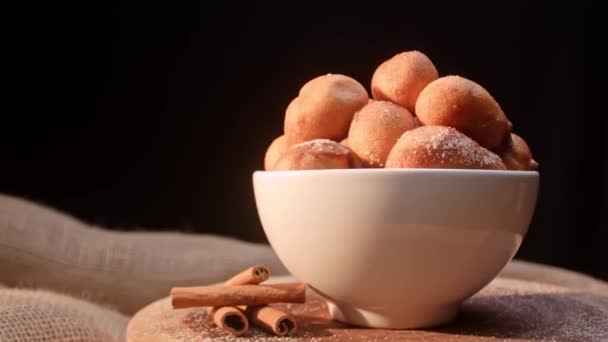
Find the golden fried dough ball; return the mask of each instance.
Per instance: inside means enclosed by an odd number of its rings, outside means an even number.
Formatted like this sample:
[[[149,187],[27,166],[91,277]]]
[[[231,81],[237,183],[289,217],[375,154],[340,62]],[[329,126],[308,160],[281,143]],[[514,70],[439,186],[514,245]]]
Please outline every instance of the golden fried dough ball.
[[[284,130],[289,144],[291,145],[315,139],[324,138],[339,141],[346,137],[354,113],[366,104],[369,99],[367,92],[363,86],[355,80],[347,76],[336,74],[328,74],[313,79],[305,84],[301,89],[298,97],[291,102],[286,111]]]
[[[509,170],[534,170],[538,167],[538,163],[533,159],[531,151],[527,143],[519,136],[513,133],[511,133],[510,139],[503,145],[496,149],[496,152]]]
[[[422,126],[405,132],[399,139],[389,154],[386,164],[386,168],[440,168],[463,169],[494,169],[502,170],[507,169],[498,155],[482,147],[475,141],[453,128],[442,126]]]
[[[344,146],[349,147],[348,137],[346,138],[344,138],[341,142],[340,140],[340,144],[342,144]]]
[[[419,119],[415,116],[414,115],[414,120],[416,124],[416,127],[422,126],[422,124]]]
[[[428,57],[424,54],[418,51],[409,51],[400,53],[394,56],[380,65],[376,70],[373,75],[371,83],[371,89],[374,99],[390,101],[400,105],[413,113],[417,99],[420,93],[429,83],[438,78],[438,71]]]
[[[272,141],[266,152],[264,160],[264,166],[265,170],[272,170],[276,162],[289,147],[286,139],[283,134]]]
[[[365,167],[384,167],[388,154],[400,136],[406,131],[417,127],[417,124],[412,114],[406,109],[393,103],[385,101],[372,101],[355,114],[349,130],[349,147],[359,158]]]
[[[512,126],[496,101],[482,86],[468,79],[457,76],[446,76],[433,81],[421,92],[416,105],[416,114],[421,122],[425,125],[434,126],[451,126],[472,138],[484,147],[491,149],[496,147],[509,138]]]
[[[326,139],[318,139],[294,145],[289,148],[277,162],[274,166],[274,170],[300,170],[323,169],[337,169],[356,168],[361,167],[361,163],[351,150],[340,144],[334,141]]]

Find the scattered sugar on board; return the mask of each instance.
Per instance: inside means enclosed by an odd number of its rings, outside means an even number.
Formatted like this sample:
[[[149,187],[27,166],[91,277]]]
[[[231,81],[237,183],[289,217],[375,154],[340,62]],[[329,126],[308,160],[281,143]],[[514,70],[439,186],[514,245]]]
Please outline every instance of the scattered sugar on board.
[[[169,340],[177,342],[229,342],[252,341],[262,342],[285,341],[302,341],[319,342],[322,340],[317,336],[318,332],[314,328],[310,328],[306,322],[299,322],[301,327],[295,336],[291,336],[279,337],[256,326],[252,325],[247,333],[239,337],[236,337],[217,327],[211,322],[206,309],[202,308],[194,308],[178,314],[174,311],[169,309],[163,309],[159,319],[153,321],[155,322],[148,327],[154,330],[154,334],[160,336],[165,337]],[[294,309],[293,312],[305,310],[303,305],[295,305],[289,304],[289,308]],[[175,322],[180,322],[188,327],[188,329],[175,329],[176,325],[180,325]],[[321,308],[323,303],[319,302],[319,308]]]
[[[574,292],[570,289],[560,286],[508,278],[498,278],[463,305],[464,311],[483,312],[488,321],[480,320],[472,323],[470,319],[452,327],[451,331],[406,331],[394,332],[388,335],[380,330],[376,331],[345,330],[338,325],[327,324],[321,322],[328,318],[324,301],[311,293],[306,305],[298,304],[280,304],[279,308],[294,315],[307,318],[300,321],[300,328],[296,336],[284,337],[277,337],[254,326],[243,337],[235,337],[211,325],[207,320],[206,310],[198,308],[186,311],[172,311],[167,301],[159,313],[148,327],[157,336],[167,337],[167,341],[186,342],[217,341],[221,342],[242,341],[307,341],[318,342],[327,340],[346,341],[375,341],[408,340],[441,341],[464,341],[468,339],[475,341],[495,341],[532,340],[538,342],[561,341],[608,341],[608,298]],[[189,329],[176,331],[176,322],[185,323]],[[478,333],[488,334],[479,339]],[[309,317],[319,317],[319,322]]]
[[[513,329],[519,329],[518,337],[541,342],[558,341],[608,341],[608,309],[608,299],[596,297],[583,293],[573,293],[571,289],[559,286],[507,278],[498,278],[488,287],[466,302],[470,305],[474,306],[483,304],[486,308],[491,305],[500,316],[493,319],[511,323],[509,331],[503,331],[495,336],[501,340],[512,337]],[[514,321],[513,317],[529,317],[528,320]],[[546,336],[559,336],[558,339]],[[564,308],[568,308],[568,313],[564,312]],[[561,322],[557,326],[554,322]]]

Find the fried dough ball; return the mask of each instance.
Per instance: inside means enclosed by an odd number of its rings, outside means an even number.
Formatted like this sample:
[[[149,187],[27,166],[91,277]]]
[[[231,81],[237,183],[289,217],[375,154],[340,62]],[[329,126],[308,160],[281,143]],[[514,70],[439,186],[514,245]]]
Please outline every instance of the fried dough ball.
[[[369,97],[364,87],[354,79],[340,74],[327,74],[313,79],[305,84],[301,89],[298,96],[288,105],[284,125],[285,134],[290,145],[321,138],[339,141],[346,137],[354,113],[368,103]]]
[[[415,104],[420,93],[429,83],[438,78],[438,72],[432,62],[425,54],[415,50],[400,53],[394,56],[380,65],[376,70],[373,75],[371,83],[371,89],[374,99],[390,101],[400,105],[413,113],[415,109]]]
[[[399,138],[406,131],[417,127],[417,124],[412,114],[406,109],[393,103],[385,101],[372,101],[355,114],[349,130],[349,147],[359,158],[365,167],[384,167],[388,154]]]
[[[496,152],[509,170],[534,170],[538,167],[538,163],[533,159],[531,151],[527,143],[519,136],[511,132],[510,138],[507,143],[499,147]]]
[[[284,135],[282,135],[273,140],[273,141],[269,146],[266,152],[264,160],[264,166],[265,170],[272,170],[274,166],[277,161],[284,153],[289,147],[286,139]]]
[[[448,126],[453,127],[472,138],[485,148],[493,149],[508,139],[512,126],[497,102],[482,86],[468,79],[458,76],[446,76],[433,81],[421,92],[416,105],[416,113],[419,119],[424,125],[435,126]]]
[[[415,116],[414,115],[414,120],[416,124],[416,127],[422,126],[422,124],[419,119]]]
[[[386,168],[440,168],[463,169],[492,169],[502,170],[507,169],[498,155],[482,147],[475,141],[453,128],[442,126],[421,126],[421,127],[405,132],[399,139],[390,152],[386,164]]]
[[[349,147],[348,137],[346,138],[341,141],[340,140],[340,144],[341,144],[346,147]]]
[[[274,170],[301,170],[324,169],[338,169],[357,168],[361,167],[361,163],[351,150],[340,144],[334,141],[326,139],[318,139],[294,145],[289,148],[277,162],[274,166]]]

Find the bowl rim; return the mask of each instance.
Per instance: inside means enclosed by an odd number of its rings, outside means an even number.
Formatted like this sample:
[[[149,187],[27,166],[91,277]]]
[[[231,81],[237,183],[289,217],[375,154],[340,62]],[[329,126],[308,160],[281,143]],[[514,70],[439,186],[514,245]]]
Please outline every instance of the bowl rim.
[[[508,170],[465,169],[418,168],[358,168],[356,169],[325,169],[303,170],[273,170],[269,171],[263,170],[255,170],[252,175],[275,175],[279,176],[312,175],[332,175],[367,174],[377,174],[398,175],[402,174],[423,175],[471,175],[488,176],[521,177],[539,177],[540,173],[536,170],[530,171]]]

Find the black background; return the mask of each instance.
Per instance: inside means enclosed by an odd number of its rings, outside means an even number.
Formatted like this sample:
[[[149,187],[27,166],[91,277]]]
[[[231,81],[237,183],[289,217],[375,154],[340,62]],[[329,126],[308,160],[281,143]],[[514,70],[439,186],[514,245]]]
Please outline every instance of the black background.
[[[595,37],[603,26],[592,3],[504,3],[478,2],[426,5],[417,2],[320,5],[299,2],[293,7],[279,4],[267,7],[166,1],[138,4],[92,1],[75,4],[26,5],[5,13],[15,21],[4,43],[6,83],[2,130],[3,161],[0,191],[26,197],[66,211],[87,221],[118,229],[172,229],[223,234],[253,241],[265,241],[254,205],[250,173],[261,168],[266,145],[281,133],[285,107],[305,81],[327,72],[348,74],[368,87],[375,66],[399,51],[418,49],[428,54],[442,75],[459,74],[483,84],[498,100],[519,133],[528,141],[540,166],[541,190],[535,217],[518,257],[575,269],[608,279],[607,170],[606,113],[602,111],[602,81],[593,58],[600,42]]]

